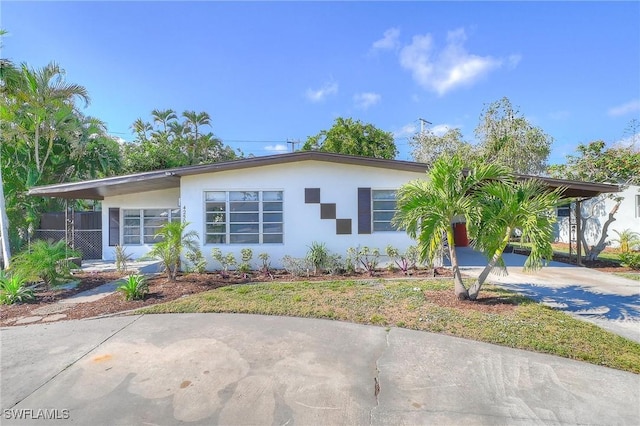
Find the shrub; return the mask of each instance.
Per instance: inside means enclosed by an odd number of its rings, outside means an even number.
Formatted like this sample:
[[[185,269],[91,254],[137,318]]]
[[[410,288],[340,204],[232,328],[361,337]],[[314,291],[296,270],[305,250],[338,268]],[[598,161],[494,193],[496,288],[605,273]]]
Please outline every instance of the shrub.
[[[25,280],[34,282],[39,280],[43,281],[47,288],[56,285],[61,279],[70,277],[70,269],[78,267],[67,259],[71,257],[79,257],[80,253],[68,247],[62,240],[52,244],[46,241],[39,240],[32,243],[29,249],[15,256],[12,267],[16,276],[24,277]]]
[[[349,259],[353,262],[353,266],[357,269],[361,267],[365,271],[371,276],[373,276],[378,265],[379,261],[380,253],[377,248],[371,249],[366,246],[362,247],[355,248],[349,248],[347,252]]]
[[[127,269],[127,265],[131,258],[131,254],[126,253],[125,247],[121,245],[116,245],[114,250],[115,252],[116,270],[119,272],[125,272]]]
[[[221,274],[223,278],[228,278],[229,274],[228,272],[230,268],[235,266],[237,263],[235,257],[232,253],[227,253],[225,256],[219,248],[213,248],[211,252],[212,258],[218,262],[221,266]]]
[[[288,273],[295,276],[309,276],[309,271],[311,266],[306,258],[294,258],[287,255],[282,258],[282,262],[283,266]]]
[[[409,246],[405,252],[406,253],[400,253],[398,249],[390,245],[386,246],[386,253],[403,273],[408,276],[408,270],[415,268],[418,260],[418,252],[417,247],[413,246]]]
[[[329,254],[325,263],[325,269],[328,273],[332,275],[336,275],[344,273],[346,268],[341,256],[337,254]]]
[[[199,237],[195,231],[184,232],[189,222],[169,222],[162,226],[155,236],[161,238],[161,241],[155,244],[147,257],[155,258],[160,260],[169,280],[175,282],[180,265],[180,260],[183,250],[194,251],[198,249],[196,241]]]
[[[629,229],[626,229],[621,232],[614,230],[614,232],[618,235],[618,239],[613,239],[612,242],[617,242],[619,245],[619,251],[622,253],[627,253],[633,250],[635,246],[640,245],[640,234]]]
[[[624,252],[619,254],[620,263],[624,266],[631,268],[635,270],[640,270],[640,252]]]
[[[320,243],[313,241],[307,253],[306,258],[309,264],[313,266],[314,270],[314,274],[321,272],[326,265],[329,255],[328,251],[324,243]]]
[[[123,293],[125,300],[129,301],[132,300],[140,300],[144,299],[145,295],[149,290],[148,285],[144,276],[142,275],[131,275],[126,278],[124,283],[117,288],[119,292]]]
[[[196,249],[188,251],[185,255],[186,260],[191,264],[191,270],[196,273],[201,274],[205,273],[206,271],[207,262],[200,249]]]
[[[238,267],[238,271],[244,274],[251,272],[252,268],[250,263],[253,257],[253,251],[249,248],[243,248],[245,249],[241,249],[241,259],[242,261]]]
[[[26,287],[24,278],[18,275],[8,275],[3,272],[5,271],[0,271],[0,304],[4,304],[7,305],[15,303],[21,303],[35,298],[33,291],[29,288]]]
[[[270,256],[268,253],[264,252],[258,255],[258,256],[262,263],[261,272],[266,275],[270,275],[270,271],[271,267],[270,262]]]

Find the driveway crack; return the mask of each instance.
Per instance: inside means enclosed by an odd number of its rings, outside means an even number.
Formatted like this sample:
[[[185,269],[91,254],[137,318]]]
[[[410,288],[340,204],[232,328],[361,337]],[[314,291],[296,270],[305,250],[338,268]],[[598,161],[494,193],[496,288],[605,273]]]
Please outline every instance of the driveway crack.
[[[387,327],[385,335],[385,344],[383,348],[380,352],[375,361],[374,389],[375,405],[370,411],[369,420],[370,418],[369,424],[372,425],[373,423],[373,414],[375,410],[379,407],[379,395],[382,390],[380,383],[380,372],[379,361],[383,356],[390,345],[389,340],[390,329]]]

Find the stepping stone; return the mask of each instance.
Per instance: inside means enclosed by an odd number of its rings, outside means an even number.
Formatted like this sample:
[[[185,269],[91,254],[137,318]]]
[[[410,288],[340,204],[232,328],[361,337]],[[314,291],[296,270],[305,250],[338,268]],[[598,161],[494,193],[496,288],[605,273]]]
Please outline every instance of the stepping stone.
[[[52,304],[35,309],[30,312],[33,314],[38,315],[42,315],[57,314],[68,310],[74,305],[68,304]]]
[[[34,323],[39,321],[44,317],[40,316],[28,316],[30,317],[25,317],[18,319],[15,323],[15,325],[19,325],[26,324]]]
[[[65,314],[53,314],[55,315],[50,315],[41,320],[43,321],[41,322],[50,322],[59,320],[67,317],[67,315]]]

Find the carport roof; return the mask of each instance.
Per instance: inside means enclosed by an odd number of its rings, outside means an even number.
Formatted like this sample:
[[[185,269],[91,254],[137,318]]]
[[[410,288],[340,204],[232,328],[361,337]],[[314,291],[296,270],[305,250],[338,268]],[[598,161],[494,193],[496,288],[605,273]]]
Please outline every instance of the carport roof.
[[[292,153],[248,158],[223,162],[161,170],[93,180],[36,187],[30,189],[28,194],[34,196],[41,196],[71,199],[86,199],[101,200],[106,197],[173,188],[180,188],[180,177],[202,174],[303,161],[320,161],[343,164],[347,164],[413,172],[425,172],[429,169],[425,164],[407,161],[381,159],[313,151],[305,151]],[[536,178],[541,180],[551,188],[566,187],[565,196],[569,198],[590,198],[603,193],[620,192],[618,185],[573,181],[525,175],[518,175],[522,179]]]

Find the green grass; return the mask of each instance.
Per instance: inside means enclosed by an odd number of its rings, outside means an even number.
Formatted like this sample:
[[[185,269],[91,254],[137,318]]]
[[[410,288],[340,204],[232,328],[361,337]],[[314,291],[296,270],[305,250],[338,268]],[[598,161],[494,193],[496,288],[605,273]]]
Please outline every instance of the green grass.
[[[640,281],[640,272],[636,273],[630,272],[620,272],[614,274],[622,277],[638,281]]]
[[[640,374],[640,345],[604,330],[592,324],[580,321],[564,313],[544,306],[511,292],[490,286],[484,287],[480,297],[489,298],[499,305],[507,305],[508,309],[481,311],[474,308],[474,302],[465,302],[451,308],[434,302],[442,292],[452,292],[453,285],[450,280],[400,281],[361,282],[345,280],[345,281],[248,284],[228,286],[142,309],[137,313],[182,313],[205,312],[244,313],[332,319],[357,323],[400,327],[446,334],[516,348],[552,354]]]
[[[611,261],[619,263],[620,262],[619,257],[617,252],[612,251],[608,250],[604,250],[598,255],[598,259]],[[569,255],[569,248],[563,245],[552,244],[554,252],[560,254]],[[511,244],[516,248],[531,248],[531,243],[522,242],[516,242]],[[572,249],[574,257],[576,253],[576,247],[575,242]],[[585,256],[584,249],[582,255]]]

